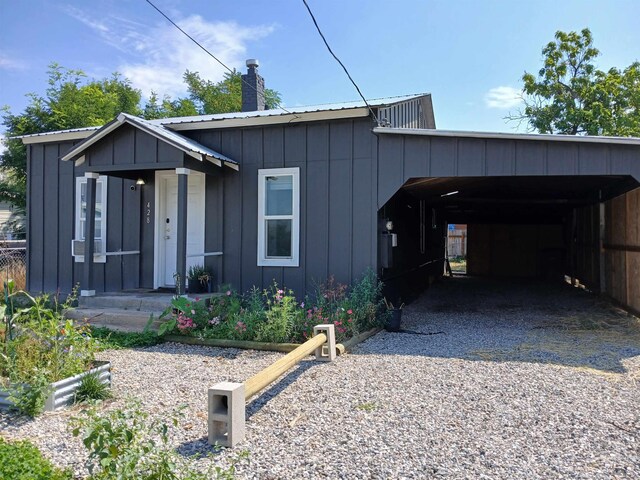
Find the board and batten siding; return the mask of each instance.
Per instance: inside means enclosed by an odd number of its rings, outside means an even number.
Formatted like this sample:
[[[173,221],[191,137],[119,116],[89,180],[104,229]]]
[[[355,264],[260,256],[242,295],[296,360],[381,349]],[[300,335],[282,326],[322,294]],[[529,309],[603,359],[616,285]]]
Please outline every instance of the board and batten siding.
[[[376,269],[377,259],[375,188],[377,180],[375,169],[376,138],[371,131],[372,125],[369,119],[351,120],[250,128],[193,131],[184,133],[204,145],[222,153],[239,162],[239,173],[225,168],[223,175],[207,177],[205,251],[223,251],[223,256],[206,258],[206,264],[214,270],[217,282],[228,284],[242,292],[254,287],[267,288],[274,282],[294,290],[300,298],[333,275],[338,282],[349,283],[357,279],[369,268]],[[283,168],[298,167],[300,171],[300,267],[261,267],[257,266],[258,170],[264,168]]]
[[[537,140],[449,137],[441,137],[422,135],[380,133],[379,138],[379,157],[385,161],[379,163],[378,208],[382,207],[407,180],[417,177],[486,177],[509,176],[560,176],[583,175],[632,175],[640,182],[640,161],[637,147],[623,145],[542,141]]]
[[[82,276],[83,263],[76,263],[71,254],[71,242],[74,237],[75,221],[75,178],[84,176],[86,163],[76,168],[73,161],[65,162],[58,160],[74,145],[70,142],[62,143],[33,144],[28,146],[28,182],[27,207],[28,217],[27,236],[28,246],[27,251],[28,289],[33,292],[69,292]],[[153,287],[153,222],[147,225],[141,217],[142,205],[154,201],[152,180],[143,187],[132,189],[136,181],[109,176],[107,200],[107,240],[106,249],[110,252],[142,249],[142,255],[108,256],[106,263],[95,263],[95,287],[97,291],[116,291],[144,286]],[[103,152],[120,152],[119,137],[105,139],[95,157],[100,158]],[[150,258],[150,267],[141,268],[141,258]]]

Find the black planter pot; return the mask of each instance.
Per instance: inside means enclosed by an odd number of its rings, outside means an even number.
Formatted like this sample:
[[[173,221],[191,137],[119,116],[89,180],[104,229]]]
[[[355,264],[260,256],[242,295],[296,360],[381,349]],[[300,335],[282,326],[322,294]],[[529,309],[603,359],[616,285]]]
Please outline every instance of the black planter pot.
[[[402,309],[397,309],[396,308],[389,310],[390,314],[385,325],[385,329],[390,332],[398,332],[401,328]]]
[[[190,281],[188,287],[189,293],[207,293],[208,287],[207,285],[202,285],[201,281],[193,281],[193,285]]]

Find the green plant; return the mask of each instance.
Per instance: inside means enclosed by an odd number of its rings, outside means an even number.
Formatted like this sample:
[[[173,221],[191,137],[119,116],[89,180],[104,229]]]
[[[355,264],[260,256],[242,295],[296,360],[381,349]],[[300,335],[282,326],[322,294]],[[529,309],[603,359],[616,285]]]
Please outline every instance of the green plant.
[[[1,479],[22,480],[70,480],[73,478],[71,470],[63,470],[56,467],[48,460],[44,458],[38,448],[28,441],[8,441],[0,437],[0,477]]]
[[[47,397],[51,391],[51,384],[45,372],[34,369],[31,377],[28,383],[13,383],[9,388],[10,393],[9,398],[13,403],[16,410],[27,416],[34,417],[41,413],[44,409]]]
[[[75,402],[86,402],[92,400],[104,400],[111,397],[111,392],[109,386],[101,381],[98,374],[94,373],[83,376],[81,380],[80,384],[76,390],[75,395]]]
[[[234,478],[235,464],[246,456],[240,457],[227,469],[217,466],[210,467],[208,471],[199,471],[190,466],[187,460],[176,452],[170,445],[170,425],[175,428],[181,416],[179,409],[169,414],[169,422],[149,416],[141,407],[140,401],[129,399],[125,408],[101,412],[94,406],[86,410],[84,416],[72,419],[73,436],[82,436],[84,446],[90,451],[87,466],[93,480],[109,480],[133,478],[147,480],[165,479],[170,480],[176,479],[203,480],[213,478]]]
[[[257,341],[270,342],[287,342],[291,337],[294,322],[303,315],[302,309],[298,306],[297,301],[292,290],[281,289],[275,281],[271,288],[262,292],[267,306],[266,315],[266,321],[259,326],[256,336]]]
[[[207,286],[208,283],[212,276],[211,272],[203,265],[194,265],[189,267],[187,277],[190,284],[198,282],[203,286]]]
[[[363,411],[370,412],[378,408],[378,405],[374,402],[364,402],[357,405],[356,404],[356,408]]]

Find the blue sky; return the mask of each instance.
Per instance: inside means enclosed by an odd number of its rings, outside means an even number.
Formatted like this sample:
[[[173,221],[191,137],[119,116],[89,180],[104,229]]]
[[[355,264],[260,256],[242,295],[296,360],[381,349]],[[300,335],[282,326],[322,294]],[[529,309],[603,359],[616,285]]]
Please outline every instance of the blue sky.
[[[536,72],[541,64],[541,48],[552,39],[556,30],[579,30],[588,26],[593,32],[596,47],[603,53],[598,60],[599,68],[624,67],[640,58],[640,0],[545,0],[533,1],[461,0],[387,1],[369,0],[308,0],[332,48],[347,66],[366,97],[374,98],[424,92],[433,94],[437,128],[486,131],[514,131],[517,125],[505,122],[504,117],[519,106],[513,94],[522,88],[521,77],[524,71]],[[223,69],[185,38],[143,0],[0,0],[0,105],[8,105],[15,114],[27,105],[26,93],[46,90],[46,67],[53,60],[66,67],[82,69],[92,77],[101,78],[117,70],[122,73],[147,95],[150,89],[176,96],[184,93],[181,77],[185,69],[199,71],[206,79],[222,79]],[[358,99],[356,91],[326,50],[300,0],[154,0],[159,7],[230,66],[244,71],[245,58],[258,58],[268,87],[280,91],[285,106],[308,105]]]

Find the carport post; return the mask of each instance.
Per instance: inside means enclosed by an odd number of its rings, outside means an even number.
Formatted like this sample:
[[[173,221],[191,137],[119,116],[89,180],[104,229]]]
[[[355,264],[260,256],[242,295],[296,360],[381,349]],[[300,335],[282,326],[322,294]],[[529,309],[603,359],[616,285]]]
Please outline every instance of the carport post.
[[[176,281],[176,290],[178,295],[183,295],[186,291],[186,266],[187,244],[187,217],[188,195],[188,177],[190,170],[186,168],[176,168],[176,173],[178,177],[177,222],[177,247],[176,268],[177,272]]]

